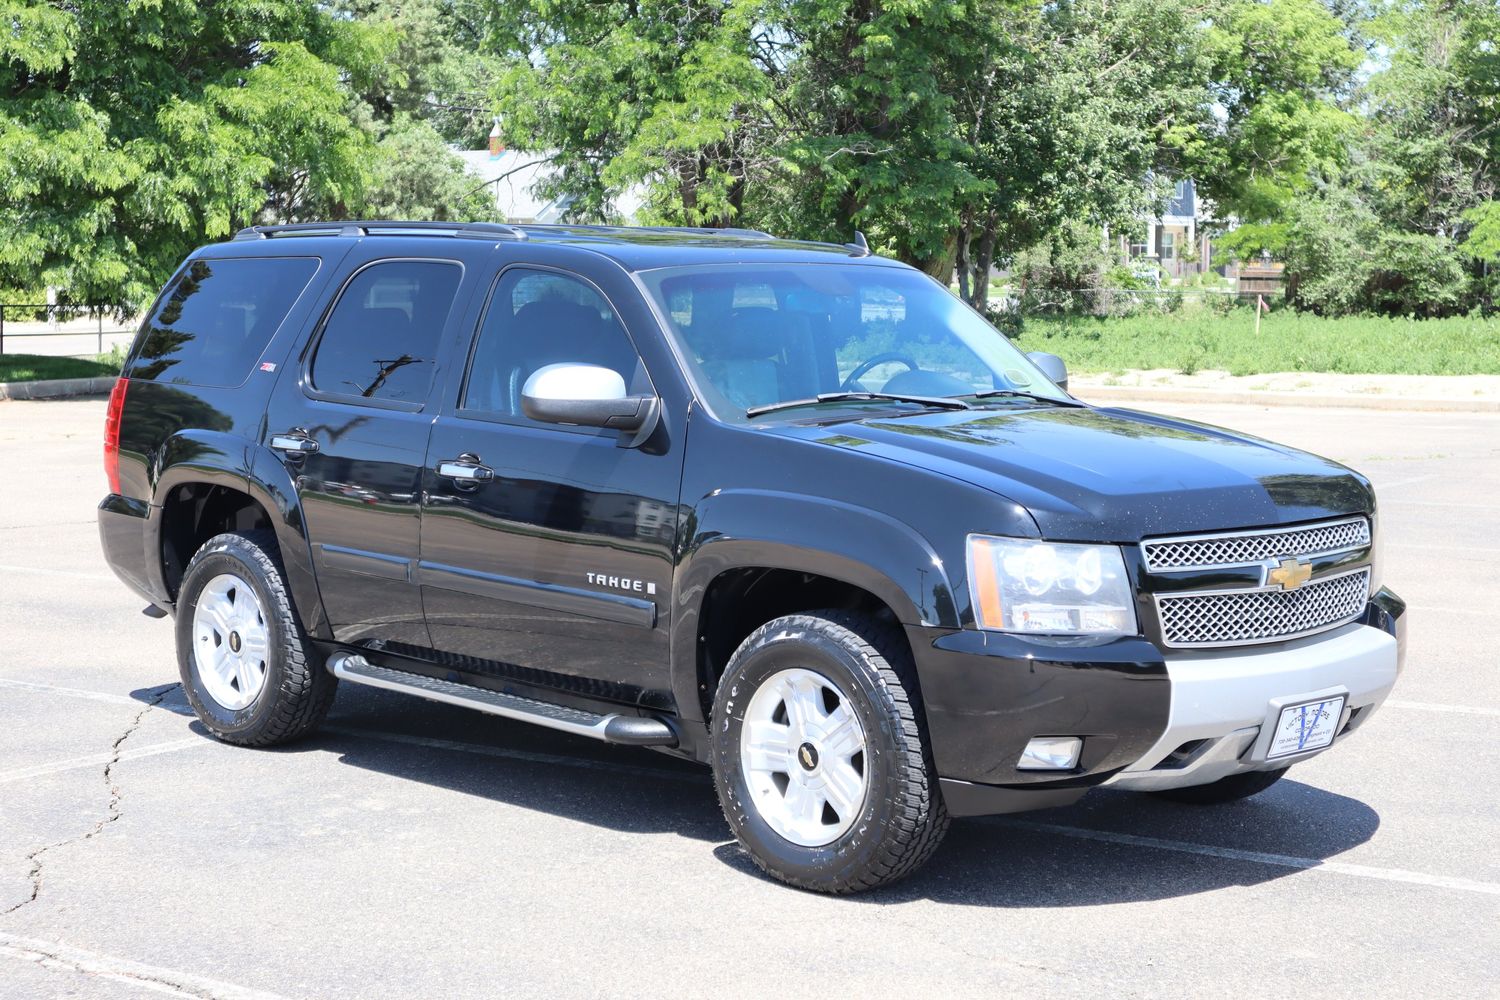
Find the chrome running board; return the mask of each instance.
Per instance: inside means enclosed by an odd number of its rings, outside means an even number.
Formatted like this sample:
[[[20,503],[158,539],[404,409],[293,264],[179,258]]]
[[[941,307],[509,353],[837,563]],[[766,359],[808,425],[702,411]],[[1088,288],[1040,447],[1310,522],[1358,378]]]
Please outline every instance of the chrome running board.
[[[327,667],[337,678],[355,683],[410,694],[428,699],[612,743],[641,746],[675,746],[678,738],[670,726],[660,719],[618,714],[602,715],[578,709],[373,664],[361,655],[339,650],[329,656]]]

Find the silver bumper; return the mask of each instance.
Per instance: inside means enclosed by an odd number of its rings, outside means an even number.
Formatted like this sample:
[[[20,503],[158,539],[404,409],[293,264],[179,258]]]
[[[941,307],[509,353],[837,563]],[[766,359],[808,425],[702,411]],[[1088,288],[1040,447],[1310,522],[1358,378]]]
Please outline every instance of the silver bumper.
[[[1166,665],[1171,684],[1171,704],[1167,730],[1145,755],[1110,781],[1113,786],[1137,791],[1204,785],[1237,772],[1280,768],[1316,755],[1321,749],[1270,761],[1266,759],[1272,721],[1281,705],[1347,693],[1343,717],[1339,722],[1334,746],[1369,718],[1394,686],[1398,668],[1397,641],[1379,629],[1353,624],[1322,635],[1289,643],[1272,650],[1227,649],[1168,655]]]

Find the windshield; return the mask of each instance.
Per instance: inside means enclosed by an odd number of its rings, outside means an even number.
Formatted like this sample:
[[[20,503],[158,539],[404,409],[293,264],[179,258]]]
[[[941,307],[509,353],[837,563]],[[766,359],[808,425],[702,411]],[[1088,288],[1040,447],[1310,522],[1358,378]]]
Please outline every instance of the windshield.
[[[639,274],[692,367],[695,381],[716,415],[729,420],[746,420],[746,412],[832,393],[871,392],[906,396],[957,397],[1007,389],[1061,401],[1068,398],[998,331],[928,276],[910,269],[879,266],[811,263],[807,264],[697,266],[651,270]],[[895,401],[826,400],[823,407],[918,406]],[[786,409],[787,417],[807,417],[807,410]]]

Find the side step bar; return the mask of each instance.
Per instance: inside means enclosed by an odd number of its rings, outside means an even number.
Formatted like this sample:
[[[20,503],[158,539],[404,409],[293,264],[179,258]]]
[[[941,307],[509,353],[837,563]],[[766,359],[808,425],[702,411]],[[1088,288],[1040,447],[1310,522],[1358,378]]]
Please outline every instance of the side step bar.
[[[334,675],[346,681],[404,693],[617,744],[641,746],[675,746],[678,738],[669,725],[659,719],[617,714],[601,715],[586,711],[376,665],[356,653],[341,651],[330,654],[327,667]]]

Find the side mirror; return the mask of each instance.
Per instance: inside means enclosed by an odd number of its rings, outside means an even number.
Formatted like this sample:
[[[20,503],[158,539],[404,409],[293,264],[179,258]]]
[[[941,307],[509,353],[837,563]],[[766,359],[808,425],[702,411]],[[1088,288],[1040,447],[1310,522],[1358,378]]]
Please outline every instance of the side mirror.
[[[636,447],[643,443],[655,428],[660,410],[660,401],[657,396],[628,396],[624,378],[617,372],[600,366],[577,363],[560,363],[541,367],[528,378],[522,389],[521,406],[523,413],[531,419],[544,422],[613,429],[623,432],[621,446]]]
[[[1068,374],[1065,363],[1059,356],[1050,353],[1037,351],[1028,353],[1027,357],[1038,369],[1060,388],[1067,392],[1068,386]]]

